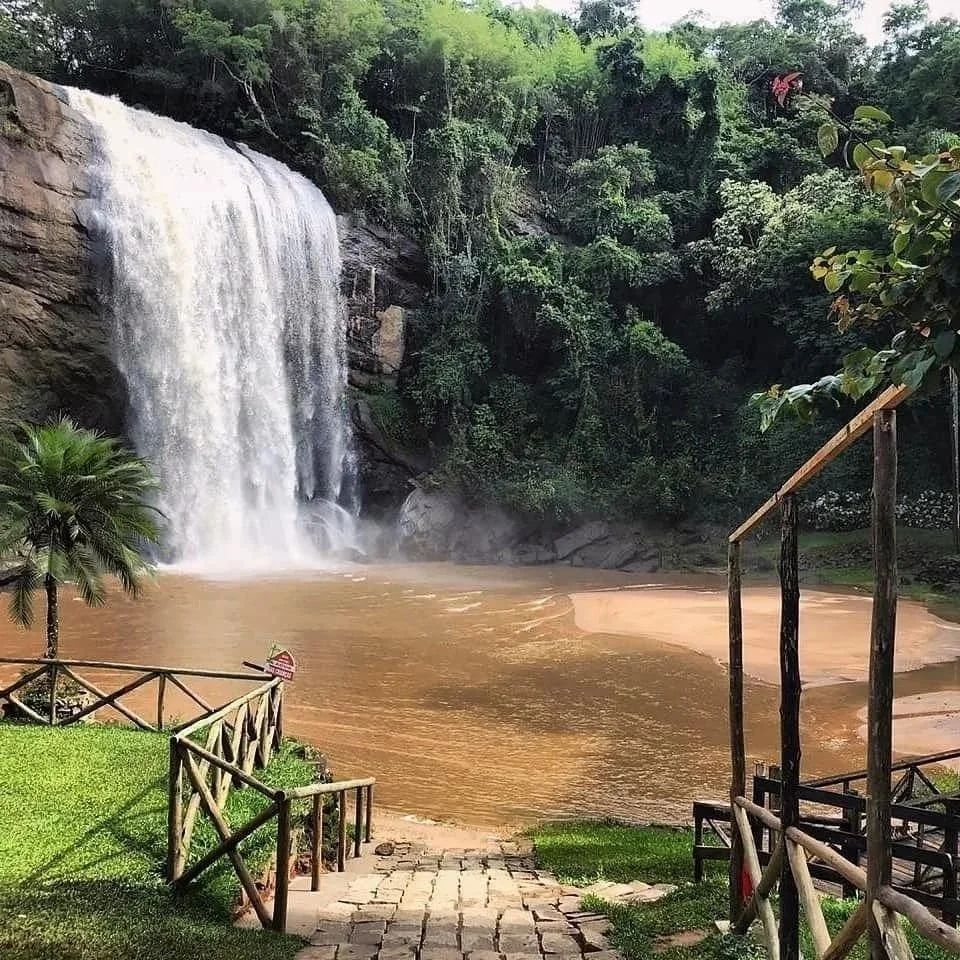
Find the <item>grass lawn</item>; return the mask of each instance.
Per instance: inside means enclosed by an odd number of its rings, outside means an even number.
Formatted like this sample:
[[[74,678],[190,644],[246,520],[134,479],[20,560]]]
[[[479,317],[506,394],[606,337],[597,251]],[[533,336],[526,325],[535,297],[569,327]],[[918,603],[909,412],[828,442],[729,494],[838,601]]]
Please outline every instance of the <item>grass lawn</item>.
[[[825,532],[809,531],[800,533],[801,578],[802,584],[847,587],[868,593],[873,588],[873,575],[869,529],[842,532]],[[922,602],[936,615],[952,621],[960,621],[960,595],[916,580],[912,573],[919,562],[955,553],[950,531],[897,527],[897,537],[901,583],[899,589],[900,596]],[[744,547],[745,569],[757,566],[771,575],[775,570],[779,549],[779,537],[769,534],[760,542],[749,541]]]
[[[629,960],[647,960],[655,956],[663,960],[749,960],[766,957],[765,950],[755,938],[718,934],[713,922],[727,916],[728,898],[725,864],[707,864],[717,871],[698,886],[692,882],[692,830],[674,830],[656,827],[630,827],[607,822],[574,822],[542,825],[531,832],[539,863],[555,872],[563,882],[578,883],[600,879],[620,881],[668,882],[678,884],[678,889],[655,903],[630,905],[607,904],[595,898],[586,898],[585,907],[605,912],[611,920],[611,943]],[[823,900],[828,927],[834,935],[856,907],[856,901]],[[951,955],[916,936],[908,926],[907,932],[916,960],[946,960]],[[687,931],[704,931],[707,935],[701,942],[691,945],[655,945],[656,940]],[[811,939],[805,928],[801,934],[801,955],[808,957],[815,956]],[[867,945],[863,940],[850,956],[855,960],[867,960]]]
[[[168,748],[167,737],[114,726],[87,726],[56,729],[0,722],[0,955],[6,960],[276,960],[291,957],[303,944],[298,938],[232,928],[230,914],[238,886],[228,860],[208,871],[191,892],[176,898],[162,880],[166,853],[166,787]],[[287,747],[261,776],[273,786],[309,783],[313,771]],[[228,821],[239,826],[268,801],[254,791],[233,791],[227,806]],[[275,820],[244,842],[242,849],[250,866],[264,865],[275,842]],[[198,820],[191,859],[215,844],[215,835],[204,819]]]

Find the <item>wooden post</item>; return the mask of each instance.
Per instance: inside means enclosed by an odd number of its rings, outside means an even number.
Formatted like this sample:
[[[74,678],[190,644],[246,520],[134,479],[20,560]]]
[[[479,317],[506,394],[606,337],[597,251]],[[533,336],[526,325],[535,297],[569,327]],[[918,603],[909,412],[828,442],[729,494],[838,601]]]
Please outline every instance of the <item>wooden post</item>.
[[[311,891],[315,892],[319,890],[322,852],[323,812],[323,795],[317,794],[313,797],[312,806],[312,826],[313,834],[311,852]]]
[[[799,609],[798,552],[798,507],[795,493],[784,497],[781,507],[781,547],[779,565],[781,589],[780,654],[781,694],[780,708],[781,774],[780,817],[784,832],[799,821],[798,791],[800,779],[801,749],[799,723],[801,691],[798,643]],[[799,897],[789,861],[785,856],[781,871],[780,894],[779,943],[781,960],[799,960]]]
[[[373,797],[374,784],[370,784],[367,788],[366,805],[365,838],[366,842],[370,842],[372,838],[372,819]]]
[[[341,790],[338,795],[338,814],[339,818],[338,827],[338,850],[337,854],[338,862],[338,871],[343,872],[345,867],[347,844],[346,813],[346,792]]]
[[[843,830],[851,834],[861,835],[861,820],[859,810],[851,808],[843,811],[842,815],[843,821]],[[855,842],[841,845],[842,855],[855,865],[859,866],[860,860],[860,848]],[[856,896],[856,888],[846,879],[842,879],[842,895],[846,900]],[[858,794],[847,786],[844,790],[845,795],[854,796]]]
[[[943,802],[945,814],[951,819],[949,824],[944,831],[944,838],[943,849],[948,855],[955,866],[958,849],[958,822],[960,822],[960,802],[955,798],[944,798]],[[956,865],[953,870],[945,870],[943,878],[943,894],[945,898],[956,899],[957,893]],[[952,927],[956,927],[958,917],[951,912],[947,910],[941,912],[941,920]]]
[[[728,619],[729,641],[729,728],[731,760],[730,800],[731,804],[731,826],[734,827],[733,804],[736,797],[745,796],[745,750],[744,733],[741,577],[740,543],[736,540],[728,545]],[[742,880],[744,868],[743,842],[737,829],[731,828],[731,853],[729,865],[729,921],[734,923],[743,908]]]
[[[167,858],[167,880],[173,884],[179,877],[182,871],[183,864],[181,852],[183,823],[182,788],[183,772],[179,744],[175,737],[171,737],[169,744],[168,811]]]
[[[50,724],[55,727],[58,723],[57,706],[57,695],[59,679],[59,665],[55,663],[51,665],[49,676],[49,706]]]
[[[163,728],[164,710],[166,683],[166,674],[160,673],[158,681],[157,716],[156,721],[157,730],[161,732]]]
[[[896,518],[897,458],[896,415],[894,410],[880,410],[874,416],[874,469],[872,523],[874,566],[874,590],[871,631],[869,678],[867,766],[867,878],[866,898],[872,957],[876,960],[886,956],[882,933],[877,923],[874,907],[880,888],[891,883],[891,828],[890,819],[893,679],[897,594]]]
[[[354,851],[354,857],[360,857],[363,838],[363,787],[357,787],[355,791],[355,822]]]
[[[291,800],[283,799],[279,803],[278,814],[276,864],[276,884],[273,913],[273,929],[278,932],[285,932],[286,927],[288,898],[291,864],[291,821],[290,812]]]
[[[952,523],[953,539],[955,551],[960,552],[960,410],[958,410],[958,377],[956,372],[951,366],[948,370],[950,400],[952,485],[953,495]]]

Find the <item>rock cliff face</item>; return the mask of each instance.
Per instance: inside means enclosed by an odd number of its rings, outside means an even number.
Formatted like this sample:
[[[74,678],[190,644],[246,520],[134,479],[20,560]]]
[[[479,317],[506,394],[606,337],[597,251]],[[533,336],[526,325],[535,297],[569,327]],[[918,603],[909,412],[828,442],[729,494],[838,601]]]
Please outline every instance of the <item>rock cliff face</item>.
[[[0,410],[5,417],[40,419],[62,411],[113,434],[123,434],[126,405],[122,380],[112,360],[111,327],[98,282],[98,251],[84,224],[91,186],[88,172],[97,159],[94,135],[83,117],[71,108],[62,89],[0,63]],[[342,287],[348,314],[348,354],[351,384],[357,391],[379,391],[394,386],[404,357],[408,324],[425,299],[429,281],[422,251],[409,238],[346,215],[337,218],[343,262]],[[386,509],[399,504],[410,489],[408,480],[426,466],[418,459],[398,451],[377,431],[360,392],[356,394],[352,411],[363,483],[370,484],[370,499]]]
[[[86,422],[117,433],[122,428],[123,391],[110,357],[108,324],[99,303],[95,273],[95,253],[83,224],[83,201],[90,187],[87,174],[94,147],[91,131],[81,116],[71,109],[56,87],[0,64],[0,406],[5,416],[35,419],[66,410]]]

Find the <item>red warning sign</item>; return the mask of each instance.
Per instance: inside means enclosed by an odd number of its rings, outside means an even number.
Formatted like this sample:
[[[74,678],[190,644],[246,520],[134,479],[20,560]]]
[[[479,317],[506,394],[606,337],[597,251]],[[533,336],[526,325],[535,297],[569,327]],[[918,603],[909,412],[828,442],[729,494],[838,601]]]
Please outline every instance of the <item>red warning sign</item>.
[[[265,664],[264,669],[267,674],[277,677],[285,681],[292,681],[296,671],[296,660],[289,651],[274,646]]]

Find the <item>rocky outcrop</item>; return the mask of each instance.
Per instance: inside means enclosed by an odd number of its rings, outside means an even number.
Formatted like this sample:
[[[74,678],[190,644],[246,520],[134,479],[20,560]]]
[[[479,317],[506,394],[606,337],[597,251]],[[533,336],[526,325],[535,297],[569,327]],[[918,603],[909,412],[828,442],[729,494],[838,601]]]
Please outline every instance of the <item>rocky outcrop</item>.
[[[422,248],[408,237],[384,227],[345,215],[338,217],[342,264],[341,288],[349,314],[347,341],[351,385],[364,389],[394,388],[404,358],[409,320],[423,304],[429,290],[429,274]]]
[[[503,561],[509,556],[510,548],[521,539],[522,530],[516,519],[497,506],[472,507],[466,504],[456,495],[447,491],[415,488],[405,500],[400,511],[398,526],[400,550],[409,558],[431,560],[450,559],[460,563],[484,564]]]
[[[401,504],[410,492],[414,479],[429,468],[429,460],[425,453],[414,446],[399,442],[380,425],[372,405],[379,398],[375,395],[366,395],[359,391],[353,391],[350,403],[350,409],[355,446],[358,453],[358,475],[362,512],[376,520],[392,519],[396,517]]]
[[[0,406],[5,416],[38,419],[66,410],[84,422],[117,433],[121,431],[122,389],[109,351],[109,327],[100,306],[95,271],[95,252],[84,223],[83,202],[89,191],[88,169],[93,151],[93,134],[82,117],[69,107],[62,89],[0,63]]]

